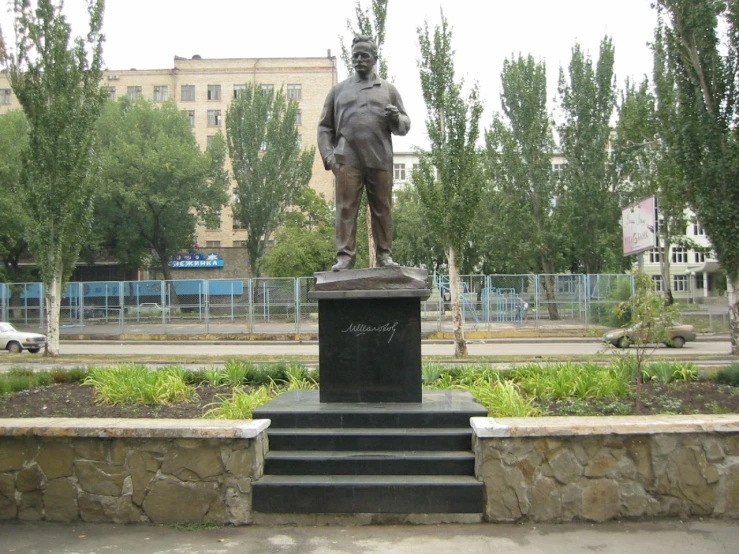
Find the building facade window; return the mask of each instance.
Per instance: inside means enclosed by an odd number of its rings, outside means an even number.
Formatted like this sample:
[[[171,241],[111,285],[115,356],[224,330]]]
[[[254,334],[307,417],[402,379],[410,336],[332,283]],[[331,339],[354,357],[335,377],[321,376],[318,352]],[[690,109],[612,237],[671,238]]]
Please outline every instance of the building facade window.
[[[235,84],[233,87],[233,98],[236,99],[240,97],[243,93],[243,92],[246,88],[246,84]]]
[[[129,101],[133,102],[137,101],[141,97],[142,91],[142,86],[127,86],[127,96]]]
[[[116,98],[116,87],[112,86],[108,87],[108,92],[110,100],[115,100]]]
[[[393,164],[393,177],[394,181],[406,181],[406,168],[405,164]]]
[[[298,148],[302,149],[302,135],[298,134],[296,138],[297,138],[297,142]]]
[[[656,291],[659,292],[663,292],[663,280],[661,275],[653,275],[652,277],[654,286]]]
[[[689,288],[688,279],[688,275],[673,275],[673,290],[676,292],[688,292]]]
[[[193,110],[183,110],[183,112],[188,118],[191,127],[195,127],[195,111]]]
[[[221,114],[221,110],[207,110],[207,116],[208,126],[220,126],[222,117]]]
[[[704,263],[706,258],[706,256],[704,252],[694,252],[694,259],[695,263]]]
[[[302,84],[287,84],[287,96],[288,100],[295,100],[297,101],[302,99]]]
[[[693,224],[693,235],[696,236],[705,236],[705,232],[701,225],[697,222]]]
[[[659,263],[660,261],[660,254],[659,250],[655,249],[653,249],[648,252],[648,257],[649,263]]]
[[[552,171],[558,174],[561,174],[566,169],[568,164],[566,163],[554,163],[556,164],[552,164]]]
[[[274,91],[274,85],[272,84],[260,84],[260,89],[263,94],[272,94]]]
[[[0,89],[0,105],[10,105],[11,103],[12,90],[10,89]]]
[[[212,142],[214,138],[214,135],[210,135],[206,137],[206,148],[210,148]]]
[[[232,227],[233,230],[242,230],[246,229],[246,227],[239,219],[234,216]]]
[[[219,240],[209,240],[207,241],[206,242],[206,248],[220,247],[221,245],[221,241]]]
[[[160,85],[158,86],[154,86],[154,90],[153,99],[154,102],[165,102],[168,98],[168,86],[164,85]]]
[[[181,85],[181,90],[180,101],[195,101],[195,85]]]
[[[688,253],[686,247],[672,247],[672,263],[688,263]]]
[[[302,123],[302,112],[301,110],[297,110],[295,120],[295,125],[301,125]]]
[[[221,85],[207,85],[207,99],[210,101],[221,101]]]
[[[703,273],[698,273],[696,274],[695,275],[695,285],[696,289],[701,289],[701,291],[704,287],[704,277]]]
[[[246,247],[247,245],[247,241],[245,240],[236,240],[234,241],[233,242],[233,247]]]

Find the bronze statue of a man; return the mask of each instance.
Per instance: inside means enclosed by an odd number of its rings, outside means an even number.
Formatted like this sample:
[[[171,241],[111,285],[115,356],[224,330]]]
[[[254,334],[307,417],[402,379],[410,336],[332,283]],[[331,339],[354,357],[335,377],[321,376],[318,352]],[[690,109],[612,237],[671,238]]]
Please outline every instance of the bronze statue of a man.
[[[380,267],[393,267],[399,265],[392,260],[392,172],[393,154],[391,134],[405,136],[410,128],[410,121],[396,87],[378,77],[375,70],[377,59],[377,47],[368,36],[356,36],[352,44],[352,62],[355,73],[331,89],[325,101],[318,128],[318,146],[326,169],[332,171],[336,178],[336,238],[337,262],[332,268],[333,272],[354,267],[356,255],[357,216],[363,190],[366,189],[371,218],[371,226],[376,245],[377,262]]]

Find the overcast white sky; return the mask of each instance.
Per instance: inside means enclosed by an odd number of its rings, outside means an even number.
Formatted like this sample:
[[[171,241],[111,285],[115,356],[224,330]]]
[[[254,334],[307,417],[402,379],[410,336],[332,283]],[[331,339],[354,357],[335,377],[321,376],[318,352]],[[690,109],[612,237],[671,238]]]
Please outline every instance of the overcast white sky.
[[[555,99],[558,68],[567,66],[575,41],[596,58],[601,39],[607,33],[615,43],[617,81],[621,87],[626,77],[638,79],[651,72],[651,55],[647,45],[652,38],[656,17],[649,0],[461,0],[389,0],[387,35],[384,51],[391,75],[403,98],[412,122],[411,134],[403,140],[396,140],[396,150],[405,150],[414,145],[425,145],[425,112],[417,69],[418,53],[417,28],[427,20],[431,29],[440,22],[440,8],[452,27],[457,75],[469,83],[477,80],[486,108],[483,125],[488,128],[494,111],[499,110],[500,74],[504,59],[522,53],[546,61],[549,78],[549,99]],[[104,50],[105,66],[110,69],[171,68],[175,55],[187,57],[198,54],[205,58],[301,57],[323,57],[329,48],[338,58],[340,51],[340,36],[348,37],[345,20],[354,18],[355,0],[107,0],[104,28],[106,39]],[[65,9],[78,35],[86,32],[85,0],[66,0]],[[0,15],[0,26],[11,43],[12,16],[4,9]],[[339,79],[346,75],[340,64]],[[370,0],[362,0],[362,6],[370,6]]]

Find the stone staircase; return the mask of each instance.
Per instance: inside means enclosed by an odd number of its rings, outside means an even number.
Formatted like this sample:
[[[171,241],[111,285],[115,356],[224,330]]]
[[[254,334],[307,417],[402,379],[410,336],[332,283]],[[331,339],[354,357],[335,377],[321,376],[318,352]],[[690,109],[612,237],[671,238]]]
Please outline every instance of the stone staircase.
[[[483,484],[474,477],[474,456],[471,450],[470,417],[487,415],[485,410],[467,391],[423,391],[423,403],[319,403],[318,391],[291,391],[254,411],[254,418],[272,420],[268,430],[269,450],[266,456],[264,476],[253,484],[253,510],[258,513],[297,514],[481,514],[483,507]]]

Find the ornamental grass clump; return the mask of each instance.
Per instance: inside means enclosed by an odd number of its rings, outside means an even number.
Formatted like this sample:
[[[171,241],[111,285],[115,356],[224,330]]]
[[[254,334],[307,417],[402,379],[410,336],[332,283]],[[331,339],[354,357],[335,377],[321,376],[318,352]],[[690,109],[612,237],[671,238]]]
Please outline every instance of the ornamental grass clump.
[[[241,388],[233,388],[231,396],[221,395],[217,397],[218,401],[209,405],[203,417],[207,419],[252,419],[252,415],[253,410],[272,400],[277,394],[276,390],[270,386],[261,386],[254,389],[247,391]]]
[[[150,370],[146,366],[135,364],[125,364],[120,366],[104,367],[94,367],[89,370],[89,375],[81,384],[94,387],[97,402],[113,405],[134,403],[149,404],[169,404],[188,401],[194,397],[194,388],[186,382],[184,368],[180,366],[169,366],[159,370]]]

